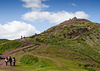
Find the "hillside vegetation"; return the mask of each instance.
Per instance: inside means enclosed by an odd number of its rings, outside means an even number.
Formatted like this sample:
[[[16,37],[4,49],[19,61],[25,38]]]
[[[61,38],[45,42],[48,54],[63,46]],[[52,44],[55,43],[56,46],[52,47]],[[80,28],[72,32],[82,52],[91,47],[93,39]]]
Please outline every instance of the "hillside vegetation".
[[[9,40],[11,41],[7,40],[3,40],[2,38],[0,45],[0,54],[1,54],[6,51],[8,51],[14,49],[23,47],[25,44],[22,42],[16,41],[18,40]]]
[[[10,40],[4,39],[0,39],[0,44],[6,42]]]
[[[98,71],[100,70],[99,67],[100,67],[99,63],[98,63],[94,61],[90,58],[81,54],[80,53],[69,50],[63,47],[54,46],[52,45],[53,46],[48,45],[50,46],[46,45],[42,45],[38,46],[40,47],[36,46],[22,50],[18,52],[13,54],[12,57],[15,56],[18,60],[17,65],[20,66],[16,68],[17,70],[26,71]]]
[[[34,42],[36,43],[36,42],[40,44],[55,45],[59,46],[64,47],[67,49],[80,53],[83,55],[85,55],[89,57],[95,61],[100,63],[100,24],[98,23],[91,22],[85,19],[80,19],[74,18],[71,20],[69,20],[62,23],[56,26],[52,27],[40,34],[36,36],[37,35],[32,36],[26,40]]]
[[[76,17],[74,18],[63,22],[58,25],[52,27],[48,29],[40,34],[34,35],[26,38],[27,42],[31,42],[35,44],[35,45],[24,49],[12,54],[11,56],[14,57],[16,57],[17,61],[17,65],[16,70],[21,71],[100,71],[100,25],[99,23],[95,23],[85,19],[77,19]],[[8,41],[0,42],[0,52],[1,54],[6,51],[22,47],[25,45],[23,43],[18,41],[18,40],[9,41],[7,40]]]

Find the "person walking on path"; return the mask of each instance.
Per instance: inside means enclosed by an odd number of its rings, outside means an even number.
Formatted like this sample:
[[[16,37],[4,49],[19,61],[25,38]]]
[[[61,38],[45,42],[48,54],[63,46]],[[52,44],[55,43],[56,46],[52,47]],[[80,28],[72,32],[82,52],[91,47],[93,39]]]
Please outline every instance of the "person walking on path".
[[[8,58],[6,56],[5,61],[7,67],[8,64]]]
[[[10,55],[9,60],[9,65],[12,66],[12,59]]]
[[[12,60],[13,62],[13,66],[15,66],[16,60],[14,56]]]
[[[26,43],[26,40],[24,40],[24,43]]]

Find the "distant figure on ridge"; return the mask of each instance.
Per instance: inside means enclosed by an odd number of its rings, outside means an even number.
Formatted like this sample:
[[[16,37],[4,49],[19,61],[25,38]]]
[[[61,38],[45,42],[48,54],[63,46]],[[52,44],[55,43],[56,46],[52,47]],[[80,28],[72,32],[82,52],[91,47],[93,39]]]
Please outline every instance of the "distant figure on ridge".
[[[37,35],[37,33],[34,34]]]
[[[23,38],[21,35],[21,40]]]
[[[25,35],[23,38],[26,39]]]
[[[8,58],[6,56],[5,61],[7,67],[8,64]]]

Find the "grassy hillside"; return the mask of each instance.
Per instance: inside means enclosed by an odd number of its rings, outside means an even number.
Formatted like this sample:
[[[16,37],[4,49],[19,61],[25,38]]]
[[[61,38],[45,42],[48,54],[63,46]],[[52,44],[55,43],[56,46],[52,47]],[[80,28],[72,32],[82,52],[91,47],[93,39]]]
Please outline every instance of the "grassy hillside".
[[[15,58],[19,61],[17,63],[18,67],[16,67],[17,70],[26,71],[100,71],[100,70],[99,66],[100,67],[99,63],[98,63],[94,61],[90,58],[81,54],[80,53],[69,50],[63,47],[54,46],[46,45],[38,45],[40,46],[36,46],[29,48],[25,49],[13,54],[12,57],[17,57]]]
[[[0,44],[6,42],[10,40],[4,39],[0,39]]]
[[[30,42],[36,43],[37,44],[28,48],[26,48],[13,54],[12,53],[12,57],[16,57],[17,61],[17,65],[16,70],[23,71],[100,71],[100,24],[89,21],[85,19],[81,19],[73,18],[73,19],[66,21],[65,21],[58,25],[52,27],[48,29],[42,33],[37,35],[33,35],[33,36],[27,38],[27,41]],[[23,43],[20,42],[16,40],[12,41],[10,41],[2,42],[0,44],[0,53],[2,53],[8,50],[14,49],[17,48],[24,46]]]
[[[17,61],[16,65],[17,64],[16,70],[21,71],[19,70],[24,71],[54,71],[58,70],[57,71],[61,69],[57,66],[56,65],[55,63],[50,60],[43,58],[42,58],[38,56],[34,56],[33,52],[32,54],[31,51],[29,51],[31,48],[32,51],[36,48],[38,47],[36,46],[32,47],[31,47],[20,51],[13,54],[12,53],[12,57],[16,57]],[[31,54],[29,54],[30,52]]]
[[[11,41],[6,40],[8,41],[4,40],[0,43],[0,54],[1,54],[6,51],[14,49],[19,48],[25,45],[24,44],[23,42],[20,42],[16,40],[9,40]]]
[[[26,40],[41,44],[57,45],[58,46],[65,47],[65,48],[76,52],[81,53],[81,54],[89,57],[95,61],[100,63],[100,38],[99,39],[100,35],[100,24],[98,23],[94,23],[89,21],[85,19],[79,19],[73,18],[72,20],[66,21],[56,26],[52,27],[51,28],[36,36],[32,36]]]

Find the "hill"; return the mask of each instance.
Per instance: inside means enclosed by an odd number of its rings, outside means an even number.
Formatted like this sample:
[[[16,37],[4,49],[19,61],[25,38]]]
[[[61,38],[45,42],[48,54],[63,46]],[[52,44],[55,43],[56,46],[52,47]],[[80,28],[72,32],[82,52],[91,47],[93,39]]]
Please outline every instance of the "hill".
[[[69,20],[62,23],[56,26],[52,27],[49,29],[40,34],[41,35],[50,35],[52,37],[63,37],[69,39],[76,37],[84,33],[93,31],[94,30],[98,27],[96,26],[100,26],[98,23],[94,23],[89,21],[85,19],[80,19],[74,18],[71,20]]]
[[[64,47],[69,50],[80,53],[81,54],[87,56],[97,62],[100,63],[100,37],[99,39],[100,35],[100,25],[99,23],[95,23],[87,20],[85,19],[81,19],[73,18],[73,19],[66,21],[65,21],[60,24],[56,26],[54,26],[50,28],[42,33],[41,34],[32,36],[26,40],[41,44],[52,45],[54,45]]]
[[[31,39],[33,38],[29,38],[30,41],[33,41],[38,43],[38,42],[40,43],[52,45],[56,45],[61,46],[79,53],[86,55],[99,62],[100,62],[100,56],[99,58],[100,52],[100,46],[99,48],[100,44],[99,45],[100,41],[100,24],[98,23],[94,23],[89,21],[85,19],[80,19],[74,18],[71,20],[69,20],[62,23],[56,26],[54,26],[45,31],[37,36],[35,36],[37,37],[31,36],[35,38]],[[94,55],[96,54],[97,56]]]
[[[11,56],[14,57],[16,57],[17,61],[17,65],[16,70],[21,71],[100,71],[100,25],[99,23],[95,23],[85,19],[77,19],[76,17],[67,21],[65,21],[59,24],[48,29],[40,34],[34,35],[30,37],[27,37],[27,42],[31,42],[35,44],[35,45],[24,49],[12,54]],[[25,45],[24,44],[20,42],[18,41],[20,40],[12,40],[14,41],[9,41],[1,43],[0,46],[0,50],[1,54],[6,51],[12,50],[13,49],[20,48]],[[13,48],[14,47],[16,48]]]
[[[10,40],[4,39],[0,39],[0,44],[6,42]]]

